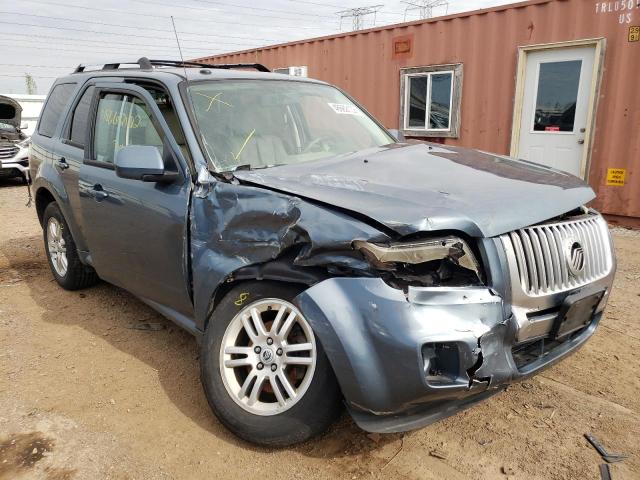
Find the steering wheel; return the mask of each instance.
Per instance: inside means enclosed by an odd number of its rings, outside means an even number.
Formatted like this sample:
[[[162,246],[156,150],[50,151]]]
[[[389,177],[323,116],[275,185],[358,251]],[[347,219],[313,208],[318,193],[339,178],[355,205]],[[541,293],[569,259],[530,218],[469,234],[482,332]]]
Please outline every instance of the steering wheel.
[[[321,136],[313,140],[304,148],[303,153],[307,153],[308,152],[315,146],[319,144],[324,141],[333,142],[334,140],[333,138],[326,135],[325,136]]]

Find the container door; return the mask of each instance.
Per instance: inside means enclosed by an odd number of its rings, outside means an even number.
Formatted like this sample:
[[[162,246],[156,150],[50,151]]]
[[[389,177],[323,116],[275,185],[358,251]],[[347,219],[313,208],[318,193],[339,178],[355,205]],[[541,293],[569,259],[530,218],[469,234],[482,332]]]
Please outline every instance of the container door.
[[[565,171],[578,176],[582,175],[587,119],[590,103],[593,99],[592,88],[593,67],[595,51],[595,47],[578,47],[541,50],[528,53],[526,68],[518,153],[518,157]]]

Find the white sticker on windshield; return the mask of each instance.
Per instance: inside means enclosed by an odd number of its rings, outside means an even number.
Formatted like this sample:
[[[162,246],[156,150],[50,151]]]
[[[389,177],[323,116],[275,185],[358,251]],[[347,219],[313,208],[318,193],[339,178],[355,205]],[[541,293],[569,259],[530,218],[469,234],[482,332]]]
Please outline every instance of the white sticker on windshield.
[[[344,104],[328,103],[329,106],[338,114],[358,115],[362,115],[362,112],[354,105],[348,104]]]

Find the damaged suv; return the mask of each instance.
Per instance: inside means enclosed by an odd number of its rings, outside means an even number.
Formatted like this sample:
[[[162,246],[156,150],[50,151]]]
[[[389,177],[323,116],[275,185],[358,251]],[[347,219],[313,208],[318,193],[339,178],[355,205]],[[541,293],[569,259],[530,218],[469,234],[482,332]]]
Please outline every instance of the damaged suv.
[[[6,96],[0,96],[0,178],[5,177],[22,177],[26,182],[29,168],[28,155],[29,137],[22,132],[22,129],[26,127],[21,126],[21,116],[22,108],[16,100]]]
[[[90,71],[81,65],[74,73],[55,81],[31,144],[32,187],[52,275],[62,287],[74,291],[102,279],[127,290],[196,336],[200,345],[201,380],[211,408],[223,424],[245,440],[265,445],[285,445],[302,441],[328,428],[345,403],[356,424],[370,432],[395,432],[418,428],[479,402],[567,356],[591,337],[602,315],[613,281],[615,262],[607,224],[597,212],[584,206],[595,194],[581,179],[540,165],[487,153],[426,143],[402,144],[343,92],[320,81],[269,73],[260,65],[210,65],[187,62],[141,60],[137,64],[111,64]]]

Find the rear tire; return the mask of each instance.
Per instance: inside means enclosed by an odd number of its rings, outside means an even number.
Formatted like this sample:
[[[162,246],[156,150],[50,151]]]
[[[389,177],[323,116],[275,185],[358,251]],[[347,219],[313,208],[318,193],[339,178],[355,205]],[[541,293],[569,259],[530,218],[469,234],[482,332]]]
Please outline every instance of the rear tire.
[[[66,290],[76,290],[88,287],[95,284],[99,279],[94,269],[82,263],[79,258],[76,246],[65,219],[57,203],[52,201],[45,209],[43,216],[43,233],[46,255],[52,273],[57,283]]]
[[[341,412],[341,392],[327,357],[306,319],[290,301],[303,290],[299,286],[267,281],[256,281],[241,284],[230,291],[215,309],[205,332],[200,359],[201,367],[201,379],[209,405],[220,421],[237,436],[250,442],[266,446],[281,447],[302,442],[326,430]],[[259,392],[252,403],[251,395],[255,388]],[[258,312],[261,323],[256,322],[253,312]],[[229,362],[241,362],[232,367]],[[294,320],[288,321],[294,312]]]

